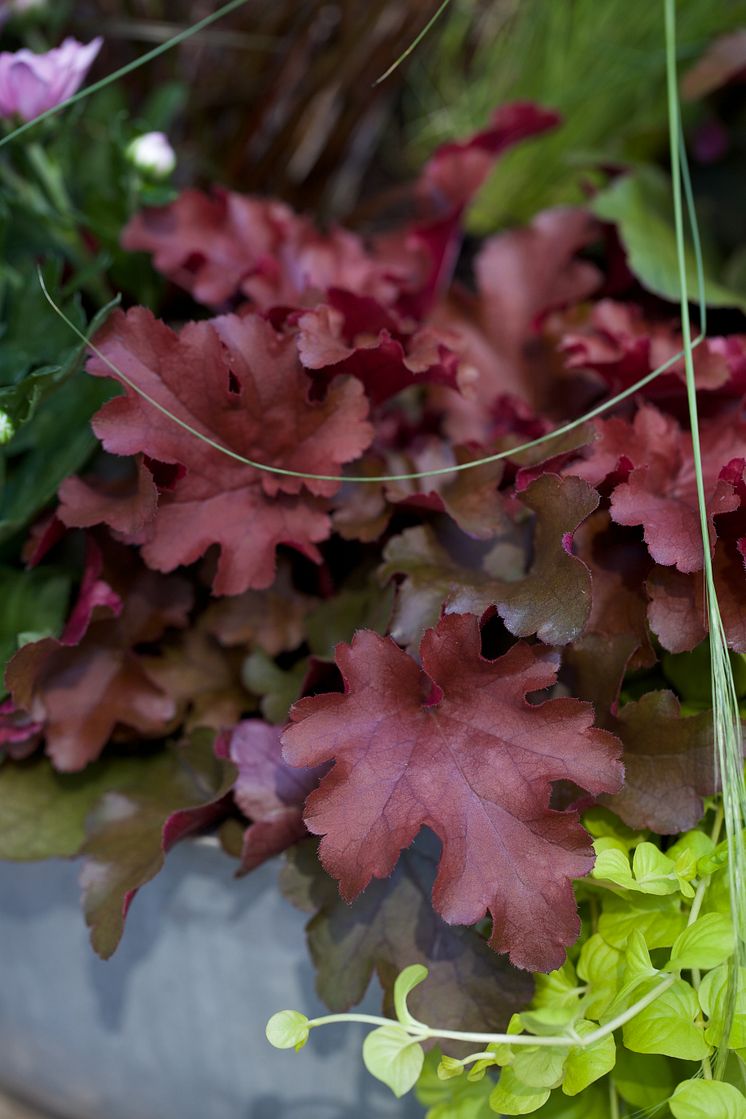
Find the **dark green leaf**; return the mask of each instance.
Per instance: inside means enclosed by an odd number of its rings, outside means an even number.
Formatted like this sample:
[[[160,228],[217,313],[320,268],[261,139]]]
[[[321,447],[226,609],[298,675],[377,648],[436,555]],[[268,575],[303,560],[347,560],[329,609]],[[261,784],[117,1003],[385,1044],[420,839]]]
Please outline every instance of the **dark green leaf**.
[[[42,404],[33,418],[4,449],[5,476],[0,493],[0,542],[22,529],[54,496],[62,480],[79,469],[91,453],[96,442],[89,425],[90,418],[111,394],[111,383],[91,378],[81,373],[73,376]]]
[[[81,875],[85,918],[91,930],[91,942],[98,954],[106,958],[113,953],[122,935],[126,910],[133,893],[157,874],[172,843],[194,829],[216,821],[223,813],[220,803],[233,786],[236,770],[229,762],[214,757],[212,733],[201,730],[192,733],[190,739],[143,758],[137,780],[123,788],[119,786],[100,800],[87,823],[88,838],[81,852],[86,859]]]
[[[7,762],[0,767],[0,858],[7,860],[28,861],[57,857],[71,857],[78,854],[86,838],[85,823],[88,814],[104,794],[113,789],[128,788],[149,773],[149,760],[141,758],[110,758],[92,765],[81,774],[61,774],[55,771],[47,758],[38,755],[30,760],[15,763]]]
[[[2,673],[7,662],[20,645],[23,635],[33,633],[35,639],[47,636],[57,636],[62,628],[65,618],[71,579],[64,573],[41,569],[27,571],[0,568],[0,667]],[[0,699],[7,694],[0,675]]]

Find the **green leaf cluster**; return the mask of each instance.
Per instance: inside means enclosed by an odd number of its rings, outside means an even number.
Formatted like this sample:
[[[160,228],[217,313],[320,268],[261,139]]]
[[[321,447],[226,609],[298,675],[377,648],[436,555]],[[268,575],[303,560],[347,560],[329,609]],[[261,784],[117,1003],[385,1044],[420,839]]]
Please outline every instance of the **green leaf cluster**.
[[[704,824],[667,844],[658,837],[630,831],[604,809],[593,809],[584,820],[594,839],[598,859],[591,877],[576,883],[582,919],[582,933],[561,970],[537,977],[532,1005],[512,1019],[507,1033],[526,1040],[493,1044],[461,1060],[443,1056],[437,1070],[442,1090],[436,1096],[429,1071],[418,1090],[431,1119],[449,1115],[444,1098],[451,1092],[455,1115],[471,1115],[464,1100],[505,1116],[533,1114],[543,1117],[604,1119],[649,1110],[683,1119],[746,1117],[746,1081],[740,1075],[746,1053],[746,968],[731,983],[735,946],[722,850],[715,843],[720,817],[714,799]],[[731,1051],[724,1080],[713,1079],[715,1050],[725,1044]],[[460,1084],[479,1085],[479,1092],[461,1094]]]
[[[50,500],[64,477],[79,470],[96,445],[90,429],[91,416],[111,393],[111,384],[87,377],[82,370],[84,348],[44,298],[38,275],[39,266],[49,291],[71,321],[88,336],[96,332],[122,291],[136,295],[138,301],[156,308],[162,286],[146,257],[123,252],[119,244],[122,227],[141,205],[165,203],[174,195],[168,186],[150,184],[127,158],[127,148],[133,137],[151,129],[168,127],[179,107],[183,88],[166,86],[145,104],[137,121],[130,118],[122,89],[108,89],[86,104],[36,129],[29,137],[7,145],[0,155],[0,543],[15,538]]]

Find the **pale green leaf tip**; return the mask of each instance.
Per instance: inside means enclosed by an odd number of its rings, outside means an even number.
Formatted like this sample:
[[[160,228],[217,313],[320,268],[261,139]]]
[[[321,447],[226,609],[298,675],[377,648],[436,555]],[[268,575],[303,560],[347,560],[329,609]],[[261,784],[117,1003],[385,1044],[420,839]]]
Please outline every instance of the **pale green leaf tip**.
[[[394,988],[394,999],[397,1019],[404,1025],[409,1025],[416,1022],[407,1007],[407,997],[412,990],[426,979],[429,973],[428,968],[421,964],[414,964],[406,967],[397,977]]]
[[[458,1059],[445,1055],[441,1059],[437,1069],[437,1076],[439,1080],[448,1080],[463,1075],[464,1071],[464,1067]]]
[[[280,1049],[287,1049],[294,1048],[298,1050],[304,1046],[308,1038],[310,1027],[308,1017],[295,1010],[284,1010],[276,1013],[269,1019],[265,1032],[267,1039],[273,1047]]]

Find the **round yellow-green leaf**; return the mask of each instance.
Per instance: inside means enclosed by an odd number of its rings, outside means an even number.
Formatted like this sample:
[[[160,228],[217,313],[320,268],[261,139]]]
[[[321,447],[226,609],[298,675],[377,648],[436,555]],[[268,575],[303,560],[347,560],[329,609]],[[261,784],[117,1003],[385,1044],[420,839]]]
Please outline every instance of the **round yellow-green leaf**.
[[[682,979],[678,979],[649,1005],[624,1025],[623,1033],[625,1046],[634,1052],[662,1054],[689,1060],[699,1061],[710,1055],[710,1047],[705,1040],[703,1032],[694,1022],[700,1010],[696,994],[692,987]]]
[[[392,1023],[392,1025],[378,1028],[369,1033],[363,1044],[363,1059],[366,1067],[372,1075],[387,1085],[398,1098],[406,1094],[415,1085],[422,1069],[424,1058],[424,1053],[420,1044],[416,1041],[400,1026]]]
[[[594,1082],[602,1077],[614,1067],[616,1058],[616,1048],[613,1035],[609,1034],[592,1045],[585,1047],[576,1046],[571,1049],[566,1060],[562,1089],[566,1096],[574,1096],[581,1092]],[[576,1029],[581,1035],[593,1032],[597,1027],[591,1022],[582,1022],[577,1024]]]
[[[493,1110],[503,1115],[525,1115],[535,1111],[545,1103],[550,1095],[550,1089],[533,1088],[520,1081],[516,1076],[511,1067],[505,1067],[501,1073],[498,1083],[490,1095],[490,1105]]]
[[[676,1119],[746,1119],[746,1099],[740,1091],[732,1085],[719,1081],[699,1079],[686,1081],[678,1085],[669,1102],[670,1110]]]
[[[274,1014],[268,1022],[265,1031],[267,1039],[274,1047],[279,1049],[302,1048],[308,1039],[309,1033],[309,1019],[300,1012],[292,1010],[284,1010]]]
[[[718,913],[709,913],[702,916],[684,930],[677,938],[672,948],[670,961],[666,966],[666,970],[677,970],[694,968],[703,969],[711,969],[723,964],[732,954],[735,948],[733,922],[727,915]]]

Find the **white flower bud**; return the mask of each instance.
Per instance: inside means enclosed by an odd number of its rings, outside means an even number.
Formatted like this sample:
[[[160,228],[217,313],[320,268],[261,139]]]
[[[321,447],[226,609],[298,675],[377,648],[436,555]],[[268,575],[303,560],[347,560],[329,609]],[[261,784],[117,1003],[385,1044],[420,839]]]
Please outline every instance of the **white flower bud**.
[[[176,164],[176,155],[166,135],[162,132],[150,132],[135,138],[129,145],[127,149],[127,155],[131,162],[142,172],[157,178],[163,178],[167,176],[173,171]]]
[[[0,445],[8,443],[15,433],[15,427],[9,416],[4,410],[0,409]]]

